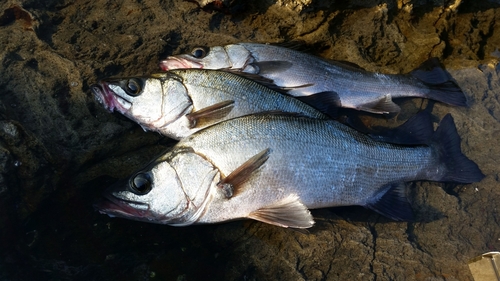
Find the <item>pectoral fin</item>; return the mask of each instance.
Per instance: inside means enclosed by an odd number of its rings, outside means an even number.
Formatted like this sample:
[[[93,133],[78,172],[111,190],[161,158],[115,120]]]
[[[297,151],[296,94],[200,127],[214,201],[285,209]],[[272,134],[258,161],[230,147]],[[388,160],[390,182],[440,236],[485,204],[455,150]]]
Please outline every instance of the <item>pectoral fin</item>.
[[[271,205],[259,209],[250,213],[248,217],[262,222],[288,228],[288,227],[295,228],[308,228],[313,226],[314,220],[310,212],[305,205],[301,203],[298,196],[293,194]]]
[[[368,103],[360,105],[358,109],[364,111],[377,114],[382,114],[397,113],[400,111],[400,107],[392,101],[391,95],[388,94],[375,101]]]
[[[278,73],[283,72],[293,67],[293,63],[288,61],[262,61],[258,62],[255,62],[251,64],[257,67],[259,71],[258,70],[259,75],[266,76],[264,75],[274,74]]]
[[[259,153],[252,157],[232,172],[226,177],[220,181],[217,185],[222,191],[225,197],[230,198],[237,195],[240,189],[242,183],[248,180],[256,170],[260,168],[269,158],[270,149],[268,148]]]
[[[232,110],[232,106],[235,102],[231,100],[218,103],[212,105],[193,112],[187,115],[187,117],[190,123],[190,128],[194,128],[201,125],[201,120],[207,121],[221,119],[226,115]]]

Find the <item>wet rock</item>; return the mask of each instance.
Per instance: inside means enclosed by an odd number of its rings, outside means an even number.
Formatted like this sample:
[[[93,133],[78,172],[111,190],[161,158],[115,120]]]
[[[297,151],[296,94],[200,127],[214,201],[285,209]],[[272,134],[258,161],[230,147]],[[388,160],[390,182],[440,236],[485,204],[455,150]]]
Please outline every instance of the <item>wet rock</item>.
[[[0,194],[0,226],[10,231],[0,233],[0,248],[5,256],[0,262],[0,279],[23,280],[44,279],[201,280],[350,280],[401,279],[403,275],[408,280],[472,280],[466,262],[480,253],[500,248],[500,230],[498,214],[500,177],[498,168],[500,129],[500,72],[498,51],[500,44],[500,9],[497,1],[421,1],[291,1],[201,1],[202,8],[213,2],[224,3],[223,9],[202,10],[196,3],[185,1],[107,1],[73,2],[69,1],[9,0],[0,3]],[[448,112],[453,115],[461,138],[463,152],[477,163],[487,177],[481,182],[469,185],[426,183],[409,184],[408,195],[417,218],[415,223],[395,223],[361,207],[313,210],[317,223],[307,234],[250,221],[235,222],[210,226],[179,228],[109,218],[94,211],[92,205],[103,189],[141,166],[173,143],[155,133],[144,132],[137,125],[116,113],[108,113],[91,95],[89,86],[105,76],[142,74],[159,71],[158,60],[171,54],[184,53],[199,45],[222,45],[241,41],[267,43],[295,41],[302,40],[309,52],[326,58],[352,62],[368,70],[389,73],[408,73],[430,57],[438,57],[469,98],[470,108],[457,108],[418,99],[401,101],[403,113],[391,119],[366,116],[362,118],[392,126],[401,123],[422,108],[431,107],[435,123]]]

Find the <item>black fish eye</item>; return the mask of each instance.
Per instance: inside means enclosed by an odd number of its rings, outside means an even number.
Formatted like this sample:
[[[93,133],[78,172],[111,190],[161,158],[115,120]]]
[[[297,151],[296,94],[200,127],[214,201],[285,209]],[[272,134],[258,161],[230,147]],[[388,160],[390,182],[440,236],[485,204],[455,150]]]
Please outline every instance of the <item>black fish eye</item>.
[[[138,96],[141,91],[141,84],[139,80],[135,79],[130,79],[127,81],[126,88],[126,92],[132,96]]]
[[[200,59],[206,56],[207,53],[205,49],[201,47],[197,47],[193,49],[192,53],[191,53],[193,57]]]
[[[144,195],[150,192],[152,188],[152,185],[150,175],[146,173],[139,173],[132,178],[130,182],[130,186],[132,190],[132,192],[138,195]]]

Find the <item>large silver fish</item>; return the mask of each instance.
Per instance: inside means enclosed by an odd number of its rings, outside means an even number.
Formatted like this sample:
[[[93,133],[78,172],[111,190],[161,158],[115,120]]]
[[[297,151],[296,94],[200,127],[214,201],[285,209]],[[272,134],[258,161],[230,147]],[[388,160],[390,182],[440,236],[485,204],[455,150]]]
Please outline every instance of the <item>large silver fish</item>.
[[[195,224],[214,223],[237,219],[249,218],[284,227],[303,228],[311,227],[314,221],[308,209],[352,205],[364,206],[396,220],[412,220],[412,211],[405,197],[404,182],[423,180],[468,183],[479,181],[484,177],[477,165],[460,152],[460,140],[451,116],[444,117],[434,135],[430,145],[408,147],[377,142],[336,121],[293,116],[260,114],[237,118],[220,123],[198,132],[182,140],[169,151],[127,179],[109,188],[105,193],[106,199],[96,205],[102,213],[142,221],[180,226]]]
[[[110,111],[115,110],[138,123],[145,129],[156,131],[171,138],[180,139],[212,124],[240,116],[267,111],[276,111],[296,113],[315,118],[327,118],[326,116],[310,106],[289,96],[279,93],[251,80],[232,73],[213,70],[189,69],[185,70],[175,70],[143,77],[115,78],[106,79],[91,87],[97,99]]]
[[[277,86],[287,89],[289,94],[300,98],[311,105],[320,107],[322,104],[329,103],[338,107],[349,108],[378,114],[399,112],[400,108],[391,99],[396,98],[415,97],[432,99],[452,105],[461,106],[466,106],[466,97],[457,84],[450,80],[449,76],[437,63],[429,61],[425,64],[428,69],[420,68],[408,74],[402,75],[393,75],[369,72],[344,63],[327,60],[291,49],[272,45],[251,43],[240,43],[223,46],[207,47],[197,47],[189,54],[171,56],[160,62],[160,69],[165,70],[184,68],[224,69],[259,75],[272,80]]]

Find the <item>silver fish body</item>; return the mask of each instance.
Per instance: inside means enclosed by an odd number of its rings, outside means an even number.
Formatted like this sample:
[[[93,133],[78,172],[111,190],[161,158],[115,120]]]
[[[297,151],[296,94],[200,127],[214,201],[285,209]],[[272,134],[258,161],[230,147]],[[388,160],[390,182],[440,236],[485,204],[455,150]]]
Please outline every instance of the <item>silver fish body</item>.
[[[175,70],[164,73],[155,74],[145,77],[116,78],[103,80],[98,84],[91,87],[97,99],[110,111],[116,110],[138,123],[146,130],[152,130],[175,139],[180,139],[210,125],[239,116],[267,111],[276,111],[294,113],[316,118],[326,118],[326,116],[310,106],[291,97],[272,90],[258,83],[235,74],[221,71],[196,69],[189,69],[185,70]]]
[[[160,69],[165,70],[181,68],[229,69],[246,73],[257,74],[273,81],[276,85],[287,89],[290,96],[303,97],[305,102],[309,96],[321,93],[326,93],[321,99],[320,103],[329,102],[340,107],[355,109],[375,113],[388,113],[399,112],[399,106],[392,102],[392,98],[415,97],[433,99],[453,105],[462,106],[467,105],[465,95],[457,85],[451,81],[449,75],[435,63],[428,70],[418,69],[407,75],[393,75],[369,72],[344,63],[327,60],[291,49],[272,45],[251,43],[240,43],[223,46],[218,46],[207,48],[197,47],[189,54],[171,56],[160,62]],[[317,104],[318,100],[312,100],[311,105]]]
[[[103,213],[137,220],[181,226],[202,223],[214,223],[237,219],[250,218],[284,227],[307,228],[315,223],[307,209],[352,205],[362,205],[397,220],[411,219],[411,209],[405,199],[401,183],[418,180],[447,181],[467,183],[480,180],[483,176],[475,163],[465,157],[460,151],[460,142],[451,116],[445,117],[435,133],[437,142],[430,145],[407,147],[374,141],[352,129],[335,121],[293,116],[271,115],[252,115],[229,120],[210,127],[182,140],[169,151],[123,182],[116,184],[107,191],[107,200],[97,206]]]

